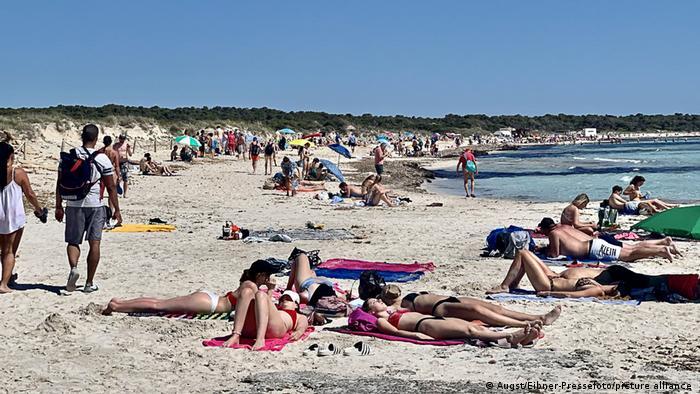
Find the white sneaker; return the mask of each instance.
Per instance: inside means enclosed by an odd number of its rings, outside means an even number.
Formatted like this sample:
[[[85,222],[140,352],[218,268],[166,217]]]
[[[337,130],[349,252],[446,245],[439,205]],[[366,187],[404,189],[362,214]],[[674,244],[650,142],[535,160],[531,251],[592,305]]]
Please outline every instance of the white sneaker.
[[[366,356],[371,354],[371,347],[365,343],[361,341],[356,343],[351,347],[345,348],[342,353],[346,356]]]
[[[320,346],[317,354],[318,354],[319,357],[330,356],[339,354],[343,351],[342,350],[331,343],[332,344],[325,344]]]
[[[76,286],[77,280],[78,280],[80,275],[79,274],[77,268],[71,268],[68,278],[66,286],[66,291],[71,292],[75,291],[76,290]]]

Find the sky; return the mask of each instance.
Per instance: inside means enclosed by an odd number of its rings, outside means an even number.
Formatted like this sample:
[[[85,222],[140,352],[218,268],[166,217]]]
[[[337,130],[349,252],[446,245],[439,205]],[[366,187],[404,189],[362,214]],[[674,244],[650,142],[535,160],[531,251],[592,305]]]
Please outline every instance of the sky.
[[[700,106],[700,2],[692,0],[662,1],[623,0],[553,1],[538,0],[430,1],[194,1],[23,0],[2,2],[0,29],[0,107],[43,107],[61,104],[97,106],[107,104],[172,107],[189,106],[269,107],[289,111],[321,111],[336,113],[435,116],[450,114],[643,114],[697,113]]]

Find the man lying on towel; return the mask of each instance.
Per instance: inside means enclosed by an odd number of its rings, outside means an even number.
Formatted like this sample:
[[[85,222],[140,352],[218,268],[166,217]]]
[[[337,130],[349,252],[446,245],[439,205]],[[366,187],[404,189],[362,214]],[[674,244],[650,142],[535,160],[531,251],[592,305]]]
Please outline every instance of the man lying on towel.
[[[651,241],[643,241],[636,244],[626,244],[610,238],[603,239],[594,238],[566,225],[558,225],[550,218],[543,218],[538,227],[540,231],[548,237],[549,243],[546,253],[548,257],[557,257],[563,254],[574,258],[591,259],[601,261],[613,261],[617,260],[631,262],[644,258],[659,257],[672,261],[674,255],[680,254],[670,238]]]

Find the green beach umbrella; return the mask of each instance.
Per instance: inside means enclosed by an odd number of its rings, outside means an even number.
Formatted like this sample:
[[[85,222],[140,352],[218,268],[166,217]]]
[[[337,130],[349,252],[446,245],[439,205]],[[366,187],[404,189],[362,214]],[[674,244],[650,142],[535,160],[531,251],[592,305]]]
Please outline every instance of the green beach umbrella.
[[[640,229],[672,236],[686,238],[700,239],[700,205],[678,207],[660,212],[632,226],[633,229]]]
[[[194,148],[198,148],[201,146],[200,142],[196,139],[192,137],[185,135],[183,135],[175,138],[175,142],[178,144],[186,145]]]

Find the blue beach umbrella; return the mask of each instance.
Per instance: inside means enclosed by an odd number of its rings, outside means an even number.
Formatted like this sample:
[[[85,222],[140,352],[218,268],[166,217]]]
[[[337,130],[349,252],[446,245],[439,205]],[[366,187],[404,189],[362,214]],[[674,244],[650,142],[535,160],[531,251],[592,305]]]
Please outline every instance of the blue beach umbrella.
[[[340,144],[332,144],[327,146],[329,148],[340,155],[349,159],[353,157],[351,153],[347,148]]]
[[[296,132],[295,131],[288,128],[284,128],[277,131],[277,132],[281,134],[296,134]]]
[[[385,137],[381,138],[379,138],[378,137],[377,142],[381,144],[382,143],[390,144],[390,141]]]
[[[376,139],[379,140],[383,139],[388,140],[388,137],[384,134],[380,134],[382,135],[378,135],[377,134]]]
[[[333,163],[330,161],[326,159],[319,159],[319,163],[320,161],[326,169],[337,178],[340,182],[344,182],[345,180],[343,175],[339,168]]]

